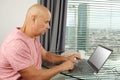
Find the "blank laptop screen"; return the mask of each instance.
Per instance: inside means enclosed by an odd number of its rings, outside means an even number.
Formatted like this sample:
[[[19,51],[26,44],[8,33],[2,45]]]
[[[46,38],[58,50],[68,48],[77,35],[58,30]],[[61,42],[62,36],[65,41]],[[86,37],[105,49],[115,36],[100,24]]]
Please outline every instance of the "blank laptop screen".
[[[89,59],[90,62],[98,69],[100,69],[110,55],[112,51],[109,49],[105,48],[101,46],[98,46],[94,52]]]

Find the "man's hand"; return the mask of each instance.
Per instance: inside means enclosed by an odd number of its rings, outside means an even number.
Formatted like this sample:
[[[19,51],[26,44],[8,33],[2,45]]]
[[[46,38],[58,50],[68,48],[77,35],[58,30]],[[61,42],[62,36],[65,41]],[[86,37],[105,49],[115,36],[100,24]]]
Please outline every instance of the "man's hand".
[[[70,60],[68,60],[66,61],[61,64],[60,63],[60,67],[62,68],[62,71],[72,70],[74,68],[74,64],[76,64]]]
[[[67,70],[71,70],[75,67],[73,66],[77,63],[77,59],[76,61],[75,58],[80,59],[82,59],[80,55],[80,54],[75,53],[71,55],[67,57],[66,56],[67,60],[60,65],[61,67],[62,65],[63,71]]]
[[[68,59],[75,63],[77,63],[77,60],[75,59],[80,59],[81,60],[82,59],[80,55],[81,54],[74,53],[76,54],[72,54],[72,55],[67,57]]]
[[[80,54],[75,51],[67,51],[61,54],[61,56],[63,56],[67,58],[67,59],[73,61],[71,62],[77,63],[77,59],[81,59],[80,60],[82,59]]]

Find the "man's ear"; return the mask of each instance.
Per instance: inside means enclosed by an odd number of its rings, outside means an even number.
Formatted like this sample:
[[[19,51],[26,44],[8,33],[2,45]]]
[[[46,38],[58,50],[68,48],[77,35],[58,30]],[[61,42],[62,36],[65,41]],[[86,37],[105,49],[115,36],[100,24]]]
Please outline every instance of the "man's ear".
[[[37,17],[36,15],[33,15],[32,14],[31,19],[34,23]]]

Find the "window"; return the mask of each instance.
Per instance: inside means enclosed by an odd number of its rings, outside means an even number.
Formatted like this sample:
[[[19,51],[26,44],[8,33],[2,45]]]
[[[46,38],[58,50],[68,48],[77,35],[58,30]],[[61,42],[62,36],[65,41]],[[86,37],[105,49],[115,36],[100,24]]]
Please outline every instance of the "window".
[[[120,79],[119,75],[120,76],[120,55],[120,5],[120,0],[68,0],[67,15],[66,35],[66,39],[65,48],[67,50],[71,50],[71,49],[79,52],[80,50],[84,50],[88,56],[89,57],[93,52],[97,46],[98,45],[103,45],[113,50],[113,52],[109,59],[103,67],[102,69],[106,71],[103,71],[101,70],[98,75],[100,79],[105,80],[103,79],[112,80]],[[107,75],[112,75],[110,76]],[[106,67],[108,68],[105,68]]]
[[[120,1],[118,0],[68,0],[67,17],[66,35],[66,47],[65,45],[66,50],[70,50],[70,49],[78,51],[80,50],[84,50],[88,54],[93,53],[94,49],[98,44],[103,45],[109,48],[113,49],[113,55],[116,55],[120,53],[120,5]]]

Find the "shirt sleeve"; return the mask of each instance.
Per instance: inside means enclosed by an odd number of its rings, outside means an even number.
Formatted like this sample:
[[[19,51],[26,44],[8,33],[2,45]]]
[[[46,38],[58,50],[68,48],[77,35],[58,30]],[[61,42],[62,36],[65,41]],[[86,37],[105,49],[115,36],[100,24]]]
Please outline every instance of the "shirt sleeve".
[[[15,41],[13,41],[7,45],[5,52],[5,56],[12,68],[16,71],[18,71],[26,68],[34,64],[33,59],[31,55],[30,49],[29,48],[23,41],[17,40]]]

